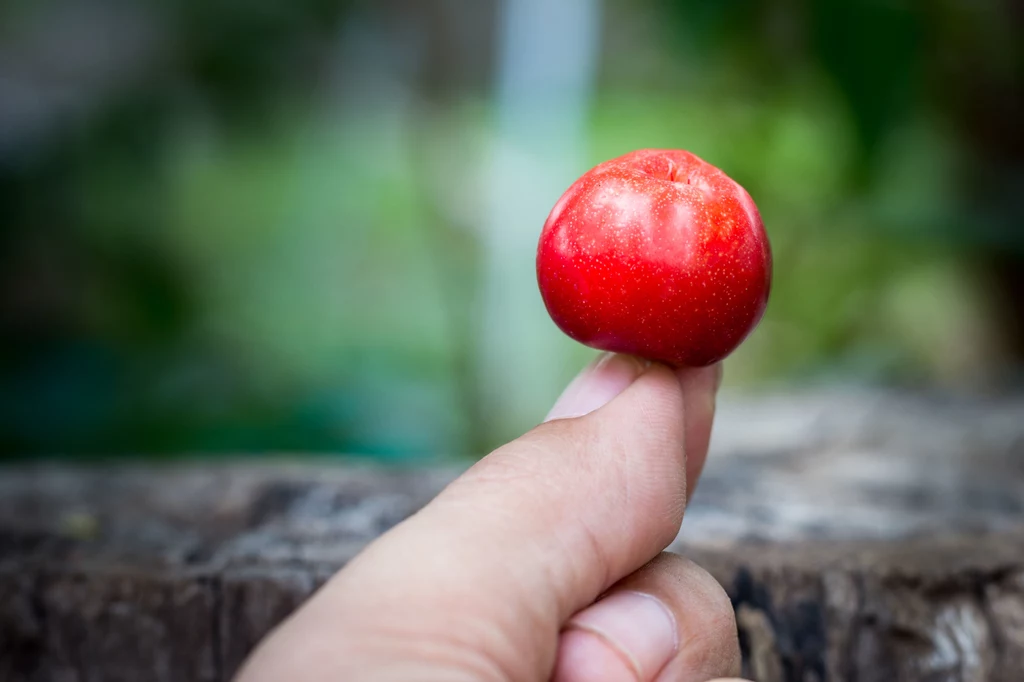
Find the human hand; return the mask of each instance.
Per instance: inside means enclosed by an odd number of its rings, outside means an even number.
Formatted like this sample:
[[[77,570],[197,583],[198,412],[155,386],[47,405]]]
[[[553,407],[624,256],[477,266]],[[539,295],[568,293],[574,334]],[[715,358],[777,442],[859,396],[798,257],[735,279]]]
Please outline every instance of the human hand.
[[[733,612],[727,594],[709,574],[685,558],[662,552],[678,533],[688,495],[704,466],[721,367],[677,370],[620,355],[604,355],[565,390],[544,424],[480,460],[423,509],[372,543],[261,644],[239,675],[238,682],[414,681],[699,682],[740,673],[740,655]]]

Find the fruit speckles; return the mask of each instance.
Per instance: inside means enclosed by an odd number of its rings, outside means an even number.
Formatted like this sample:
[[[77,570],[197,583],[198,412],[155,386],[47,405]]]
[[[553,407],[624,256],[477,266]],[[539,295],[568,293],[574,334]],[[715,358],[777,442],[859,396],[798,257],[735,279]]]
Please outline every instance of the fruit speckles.
[[[726,356],[749,334],[763,315],[770,287],[772,262],[768,239],[756,208],[746,191],[718,169],[687,152],[674,150],[641,150],[601,164],[578,179],[556,204],[543,228],[538,248],[537,273],[542,296],[553,320],[568,336],[598,349],[635,354],[677,365],[694,366],[709,364]]]

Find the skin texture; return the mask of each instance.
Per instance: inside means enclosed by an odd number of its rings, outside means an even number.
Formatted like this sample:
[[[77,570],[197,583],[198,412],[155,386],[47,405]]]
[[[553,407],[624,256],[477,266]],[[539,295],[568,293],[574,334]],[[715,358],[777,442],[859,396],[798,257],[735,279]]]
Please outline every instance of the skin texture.
[[[562,196],[547,219],[540,238],[537,259],[538,284],[550,316],[566,334],[585,345],[612,352],[628,353],[680,366],[699,367],[717,362],[733,351],[760,321],[767,304],[771,280],[772,260],[768,239],[757,208],[745,190],[720,170],[688,152],[679,150],[639,150],[599,165],[581,177]]]
[[[480,460],[422,510],[380,537],[344,568],[259,646],[238,676],[239,682],[624,682],[700,682],[738,675],[741,655],[730,598],[711,575],[686,558],[662,552],[679,531],[688,497],[704,465],[721,367],[674,369],[622,355],[605,356],[586,369],[559,398],[545,423]]]

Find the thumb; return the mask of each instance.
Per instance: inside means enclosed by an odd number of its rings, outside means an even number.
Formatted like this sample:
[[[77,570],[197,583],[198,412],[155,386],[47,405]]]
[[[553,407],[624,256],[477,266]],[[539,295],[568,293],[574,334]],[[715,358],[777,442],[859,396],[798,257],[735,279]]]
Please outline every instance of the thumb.
[[[288,660],[329,672],[333,679],[449,679],[542,680],[552,673],[561,625],[615,583],[650,560],[675,538],[685,506],[687,443],[706,448],[717,375],[715,368],[680,372],[625,356],[605,356],[570,386],[551,413],[554,418],[481,460],[417,514],[380,538],[330,581],[254,658],[246,669],[250,680],[276,678],[259,674],[289,651]],[[685,417],[690,407],[706,424]],[[291,666],[289,679],[320,679],[298,675]]]

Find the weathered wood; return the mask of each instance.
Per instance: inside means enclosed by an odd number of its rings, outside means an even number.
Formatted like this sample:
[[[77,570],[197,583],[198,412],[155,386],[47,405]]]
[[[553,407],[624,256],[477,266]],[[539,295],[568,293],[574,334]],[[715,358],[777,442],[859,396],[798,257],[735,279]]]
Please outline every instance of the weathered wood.
[[[674,547],[701,562],[728,588],[736,608],[748,677],[763,682],[975,682],[1024,680],[1024,400],[944,401],[864,392],[723,400],[708,467]],[[317,461],[300,464],[245,460],[219,465],[80,467],[16,467],[0,470],[0,679],[14,682],[128,680],[228,680],[260,637],[373,538],[421,506],[457,473],[458,467],[404,470]]]

